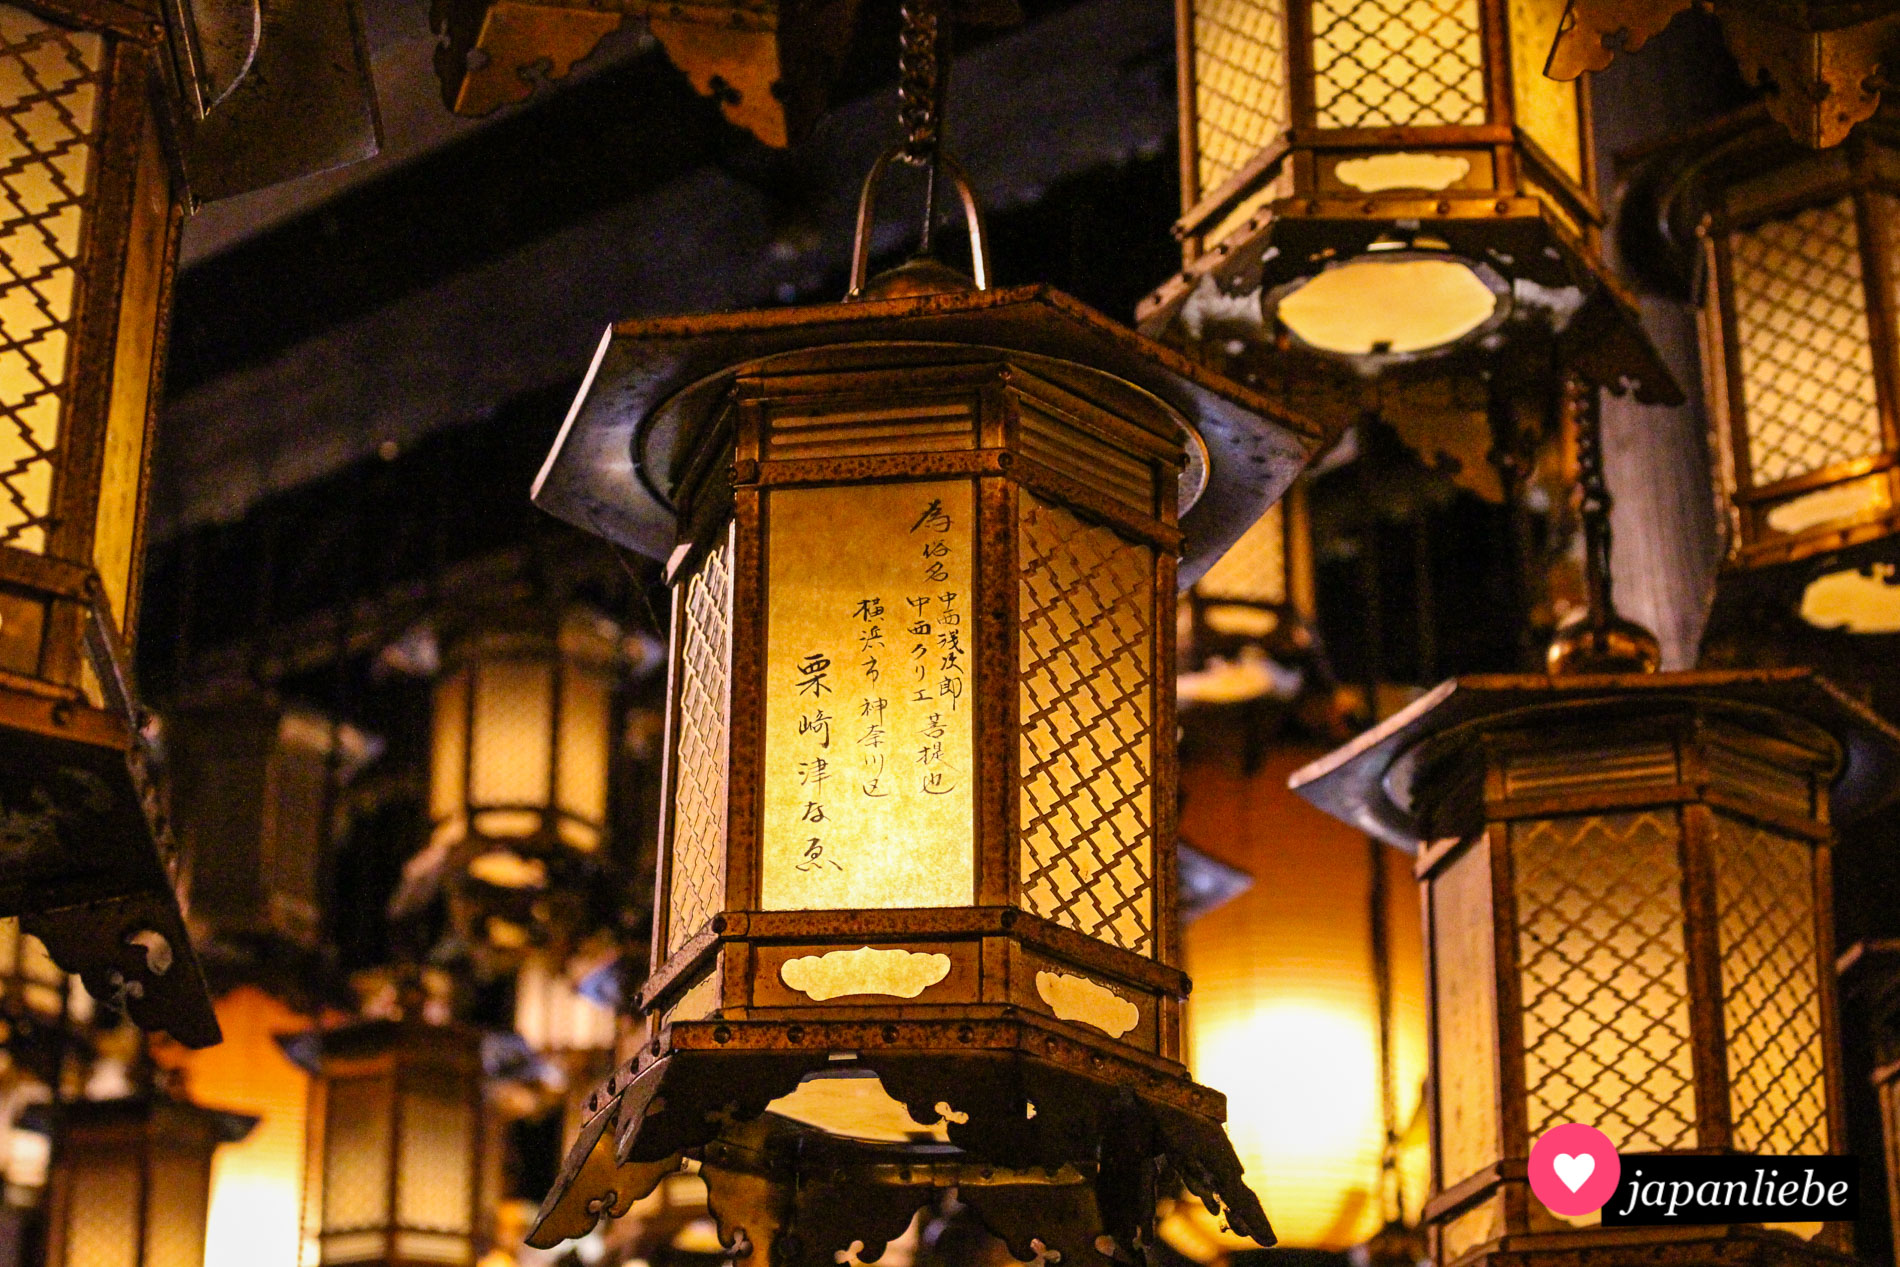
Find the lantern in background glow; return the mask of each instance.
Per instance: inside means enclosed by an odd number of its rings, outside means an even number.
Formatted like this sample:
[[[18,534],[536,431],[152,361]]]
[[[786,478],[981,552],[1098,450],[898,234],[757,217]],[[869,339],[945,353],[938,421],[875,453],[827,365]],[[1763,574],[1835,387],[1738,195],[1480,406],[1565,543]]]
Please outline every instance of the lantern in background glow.
[[[1850,817],[1900,774],[1900,734],[1805,670],[1556,677],[1477,677],[1449,681],[1360,740],[1294,775],[1295,789],[1331,814],[1411,848],[1430,842],[1419,858],[1431,1003],[1433,1194],[1424,1211],[1437,1261],[1535,1260],[1540,1250],[1565,1263],[1598,1247],[1613,1257],[1652,1235],[1625,1228],[1579,1243],[1597,1216],[1566,1220],[1545,1209],[1522,1179],[1530,1144],[1552,1126],[1575,1121],[1602,1129],[1630,1166],[1648,1153],[1700,1150],[1787,1157],[1838,1151],[1845,1146],[1834,1013],[1829,822]],[[1673,1253],[1748,1262],[1807,1252],[1801,1242],[1734,1227],[1658,1230]],[[1846,1226],[1786,1228],[1814,1241],[1813,1260],[1833,1262],[1848,1239]]]
[[[1228,1129],[1284,1246],[1340,1250],[1364,1243],[1392,1221],[1419,1216],[1425,1182],[1423,1142],[1403,1139],[1420,1114],[1425,1072],[1425,1028],[1421,939],[1409,857],[1315,811],[1286,789],[1287,775],[1319,753],[1311,747],[1276,746],[1250,769],[1235,710],[1202,707],[1184,715],[1182,836],[1198,849],[1250,875],[1250,887],[1186,928],[1185,965],[1196,985],[1187,1009],[1188,1062],[1197,1077],[1228,1095]],[[1195,1205],[1176,1215],[1199,1226],[1162,1229],[1184,1250],[1245,1248]]]
[[[483,1115],[480,1034],[459,1025],[430,1025],[414,1020],[371,1020],[321,1033],[307,1119],[302,1262],[305,1267],[331,1267],[338,1264],[474,1264],[478,1228],[479,1157]]]
[[[254,1120],[158,1096],[70,1103],[58,1109],[48,1216],[48,1267],[200,1267],[204,1257],[209,1184],[214,1151],[220,1144],[241,1140]]]
[[[435,691],[430,807],[434,825],[429,855],[446,859],[456,875],[450,884],[473,893],[487,939],[504,947],[525,944],[533,927],[563,922],[548,906],[582,900],[573,890],[600,869],[605,839],[612,743],[612,698],[617,670],[619,630],[591,612],[572,610],[551,619],[523,617],[474,630],[454,641]]]
[[[1140,328],[1167,341],[1199,344],[1263,383],[1286,341],[1321,375],[1327,360],[1370,370],[1507,342],[1541,365],[1550,363],[1553,332],[1563,358],[1598,383],[1619,387],[1626,374],[1643,400],[1677,401],[1681,394],[1643,336],[1634,306],[1599,258],[1600,223],[1584,95],[1579,85],[1552,81],[1540,73],[1566,0],[1192,0],[1179,6],[1183,216],[1174,229],[1184,244],[1184,268],[1139,305]]]
[[[304,1029],[309,1020],[256,987],[246,985],[222,997],[215,1006],[224,1037],[218,1046],[193,1053],[160,1044],[154,1054],[160,1065],[178,1072],[194,1095],[219,1109],[254,1116],[257,1124],[243,1140],[225,1145],[213,1158],[204,1253],[204,1267],[296,1267],[299,1257],[298,1229],[305,1154],[305,1120],[310,1094],[310,1076],[290,1060],[277,1041],[280,1036]]]
[[[627,323],[612,330],[536,493],[541,506],[667,563],[674,601],[668,755],[652,974],[638,997],[648,1040],[601,1087],[529,1243],[547,1247],[624,1211],[690,1158],[699,1159],[728,1251],[745,1263],[826,1264],[857,1241],[872,1259],[946,1186],[1023,1260],[1041,1243],[1073,1264],[1099,1262],[1098,1236],[1131,1248],[1151,1220],[1159,1158],[1263,1244],[1272,1237],[1220,1127],[1221,1097],[1192,1083],[1181,1063],[1172,881],[1174,595],[1184,534],[1191,577],[1274,501],[1320,438],[1253,395],[1041,286],[989,292],[928,261],[861,285],[851,302],[813,308]],[[626,479],[629,444],[644,480]]]

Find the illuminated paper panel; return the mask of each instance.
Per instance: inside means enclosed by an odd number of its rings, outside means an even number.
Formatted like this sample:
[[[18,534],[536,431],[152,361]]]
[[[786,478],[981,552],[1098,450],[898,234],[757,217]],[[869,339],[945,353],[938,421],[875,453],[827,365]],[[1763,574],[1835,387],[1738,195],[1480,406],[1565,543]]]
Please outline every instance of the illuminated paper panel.
[[[970,480],[771,491],[766,502],[768,589],[761,906],[777,910],[967,906],[973,901],[974,673],[970,655],[974,489]]]

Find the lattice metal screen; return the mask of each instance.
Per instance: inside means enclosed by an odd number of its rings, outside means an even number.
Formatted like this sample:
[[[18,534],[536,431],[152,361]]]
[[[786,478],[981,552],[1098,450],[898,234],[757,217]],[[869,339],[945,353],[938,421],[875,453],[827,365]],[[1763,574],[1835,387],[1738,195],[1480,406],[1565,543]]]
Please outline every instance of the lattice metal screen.
[[[1287,0],[1195,0],[1192,10],[1199,196],[1208,195],[1287,129],[1290,119],[1287,84]]]
[[[1318,126],[1332,128],[1475,125],[1486,121],[1480,10],[1477,0],[1312,0],[1313,59]]]
[[[384,1075],[332,1078],[326,1092],[327,1118],[324,1127],[323,1232],[330,1233],[385,1227],[390,1214],[389,1194],[393,1083]]]
[[[668,954],[679,948],[723,907],[729,737],[731,586],[730,536],[708,554],[684,587],[680,627],[679,687],[667,945]]]
[[[1024,905],[1034,913],[1139,954],[1155,951],[1151,724],[1154,677],[1153,552],[1025,493],[1019,531],[1022,888]]]
[[[79,301],[79,260],[85,218],[90,208],[92,157],[96,146],[103,86],[104,42],[96,34],[64,30],[13,6],[0,4],[0,147],[0,353],[0,544],[39,553],[45,550],[66,397],[69,352]]]
[[[1716,815],[1715,874],[1734,1145],[1741,1150],[1774,1155],[1819,1154],[1827,1151],[1826,1104],[1815,925],[1812,851],[1803,841],[1730,816]]]
[[[1882,444],[1855,213],[1851,199],[1737,231],[1730,236],[1730,269],[1752,484],[1759,487],[1880,452]]]
[[[401,1100],[400,1172],[395,1220],[402,1227],[428,1231],[463,1234],[470,1233],[474,1188],[474,1168],[477,1145],[475,1115],[465,1089],[456,1080],[425,1072],[403,1088]]]
[[[138,1250],[141,1215],[141,1158],[133,1149],[110,1150],[94,1147],[66,1161],[83,1179],[73,1192],[73,1208],[66,1225],[66,1267],[140,1267]]]
[[[1693,1072],[1677,821],[1673,813],[1646,812],[1521,821],[1510,828],[1517,910],[1530,1138],[1564,1122],[1585,1121],[1604,1131],[1619,1150],[1644,1152],[1696,1144]]]
[[[1195,585],[1195,592],[1203,598],[1269,604],[1284,603],[1287,598],[1287,571],[1284,503],[1277,503],[1238,539]]]

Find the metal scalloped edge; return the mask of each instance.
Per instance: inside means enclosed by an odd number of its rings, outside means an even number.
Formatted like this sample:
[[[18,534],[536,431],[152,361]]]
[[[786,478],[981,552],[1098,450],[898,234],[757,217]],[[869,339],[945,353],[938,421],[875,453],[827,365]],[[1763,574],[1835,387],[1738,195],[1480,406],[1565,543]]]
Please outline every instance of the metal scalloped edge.
[[[108,1006],[121,1006],[141,1029],[163,1031],[187,1047],[200,1048],[216,1045],[223,1038],[200,966],[172,894],[147,892],[21,915],[21,929],[41,939],[59,968],[80,976],[90,994]]]
[[[1677,14],[1692,6],[1689,0],[1570,0],[1547,60],[1545,75],[1560,81],[1572,81],[1586,71],[1600,71],[1608,67],[1617,51],[1636,52],[1653,36],[1669,24]]]
[[[619,1117],[619,1096],[614,1096],[586,1122],[563,1163],[562,1170],[532,1223],[525,1243],[537,1249],[552,1249],[564,1241],[588,1235],[603,1217],[623,1217],[635,1202],[650,1194],[668,1174],[678,1171],[682,1160],[676,1155],[651,1163],[618,1163],[613,1128]]]

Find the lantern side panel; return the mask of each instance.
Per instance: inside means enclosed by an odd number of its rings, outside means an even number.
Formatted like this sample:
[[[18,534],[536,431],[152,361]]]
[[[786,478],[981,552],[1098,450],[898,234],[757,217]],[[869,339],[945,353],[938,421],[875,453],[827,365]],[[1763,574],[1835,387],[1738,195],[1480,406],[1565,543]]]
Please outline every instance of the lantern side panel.
[[[974,901],[974,673],[970,658],[975,500],[974,482],[966,479],[847,487],[783,488],[766,493],[768,600],[765,660],[761,907],[770,911],[963,907]]]
[[[1498,1038],[1490,839],[1482,835],[1433,876],[1428,889],[1433,1052],[1438,1188],[1450,1187],[1498,1160],[1501,1144],[1498,1110]]]
[[[1854,205],[1849,197],[1739,230],[1730,235],[1730,264],[1751,486],[1762,487],[1881,452],[1882,440]]]
[[[466,833],[466,792],[469,689],[470,672],[465,668],[440,679],[436,685],[432,719],[433,734],[431,748],[430,811],[436,842],[459,839]]]
[[[678,692],[667,923],[667,954],[682,947],[724,905],[731,663],[731,550],[729,525],[727,534],[709,551],[683,587],[679,613]]]
[[[554,665],[546,660],[486,660],[474,665],[468,792],[473,829],[480,835],[508,837],[533,835],[542,825],[541,809],[551,800],[553,752]]]
[[[1714,865],[1734,1146],[1745,1151],[1773,1155],[1821,1154],[1828,1151],[1825,1073],[1815,926],[1813,851],[1804,840],[1717,811]]]
[[[1194,54],[1195,114],[1199,191],[1204,197],[1240,171],[1257,153],[1277,140],[1290,123],[1287,77],[1287,17],[1285,0],[1194,0],[1190,10]]]
[[[1153,720],[1155,680],[1154,552],[1024,491],[1018,529],[1019,586],[1020,830],[1022,902],[1031,912],[1123,949],[1150,956],[1156,953]]]
[[[67,1163],[74,1176],[65,1220],[64,1267],[140,1267],[139,1254],[142,1182],[142,1148],[133,1140],[122,1138],[102,1142],[103,1147],[87,1147]]]
[[[1580,117],[1579,83],[1554,80],[1542,73],[1566,7],[1565,0],[1508,0],[1507,11],[1511,48],[1514,119],[1517,126],[1571,179],[1581,185],[1585,175]]]
[[[161,1141],[152,1149],[145,1250],[141,1267],[204,1267],[212,1141],[192,1138],[190,1132],[178,1132]]]
[[[92,198],[91,171],[101,114],[106,46],[98,34],[65,30],[12,5],[0,5],[0,115],[6,120],[0,149],[0,418],[0,544],[41,554],[45,552],[67,395],[69,354],[80,302],[79,254]]]
[[[609,778],[608,759],[612,744],[610,733],[610,683],[607,675],[572,663],[564,665],[560,677],[560,721],[556,770],[556,802],[561,814],[556,828],[564,843],[580,850],[594,850],[601,843],[601,828],[606,816]]]
[[[323,1260],[333,1261],[350,1256],[332,1243],[339,1233],[371,1232],[374,1252],[381,1252],[381,1233],[390,1220],[390,1156],[392,1137],[393,1084],[386,1074],[332,1078],[325,1097],[323,1184]]]
[[[1532,1140],[1559,1123],[1583,1122],[1601,1129],[1620,1151],[1642,1152],[1694,1146],[1697,1141],[1678,815],[1672,810],[1521,820],[1510,827],[1519,945],[1528,1137]]]
[[[475,1113],[460,1079],[432,1077],[432,1070],[420,1069],[404,1080],[400,1098],[400,1143],[401,1172],[395,1222],[406,1230],[463,1236],[472,1231],[472,1172],[477,1144]]]
[[[1277,606],[1289,600],[1284,502],[1272,505],[1215,563],[1193,587],[1197,598]]]
[[[1482,125],[1487,117],[1479,0],[1314,0],[1311,18],[1314,89],[1318,127],[1355,128]]]
[[[170,178],[154,115],[148,114],[144,124],[134,185],[132,215],[122,287],[98,504],[93,537],[93,555],[113,616],[128,639],[135,622],[137,596],[135,584],[143,516],[144,469],[158,346],[173,238],[174,206]]]

